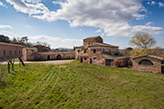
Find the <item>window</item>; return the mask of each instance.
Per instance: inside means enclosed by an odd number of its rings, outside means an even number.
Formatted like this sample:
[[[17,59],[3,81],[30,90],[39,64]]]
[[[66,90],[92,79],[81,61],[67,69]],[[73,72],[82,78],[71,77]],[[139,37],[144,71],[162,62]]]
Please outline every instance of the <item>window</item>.
[[[4,56],[5,54],[5,49],[4,51]]]
[[[90,42],[87,44],[90,45]]]
[[[109,48],[109,52],[110,54],[110,50]]]
[[[94,57],[93,56],[93,60],[96,60],[98,58]]]
[[[12,54],[10,49],[10,56]]]
[[[103,52],[105,52],[105,49],[103,49]]]
[[[88,52],[86,51],[88,50],[84,50],[84,53]]]
[[[85,61],[87,58],[84,58]]]
[[[96,53],[96,49],[95,50],[94,48],[93,53]]]
[[[15,53],[16,55],[16,50]]]
[[[141,60],[139,63],[139,65],[153,65],[153,63],[149,60],[148,60],[144,59],[146,60]]]
[[[161,64],[164,64],[164,61],[162,61]]]
[[[80,52],[80,50],[77,51]]]
[[[20,50],[19,53],[20,55]]]

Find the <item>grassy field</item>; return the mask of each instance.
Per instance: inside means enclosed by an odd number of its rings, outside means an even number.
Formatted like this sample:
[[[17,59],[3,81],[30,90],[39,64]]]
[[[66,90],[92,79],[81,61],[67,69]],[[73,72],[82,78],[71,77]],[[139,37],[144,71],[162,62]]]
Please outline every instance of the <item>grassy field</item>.
[[[164,108],[164,74],[159,74],[144,72],[134,71],[130,69],[124,69],[112,67],[95,65],[76,62],[73,62],[69,64],[58,65],[34,64],[28,64],[24,67],[19,67],[19,65],[15,65],[15,71],[3,78],[3,82],[0,82],[0,108],[14,109],[18,108],[22,109],[37,108],[50,108],[70,108],[68,109],[77,108],[81,108],[85,109],[92,108],[105,108],[103,109],[112,108],[130,108],[151,109],[155,108],[162,109]]]

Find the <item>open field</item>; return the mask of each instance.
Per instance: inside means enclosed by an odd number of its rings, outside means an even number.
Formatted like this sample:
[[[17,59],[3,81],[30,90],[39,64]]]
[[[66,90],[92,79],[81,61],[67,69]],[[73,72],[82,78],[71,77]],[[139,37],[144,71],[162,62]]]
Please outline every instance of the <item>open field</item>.
[[[134,71],[130,69],[124,69],[112,67],[81,63],[75,61],[69,64],[56,65],[44,64],[28,64],[24,67],[19,67],[19,65],[15,65],[15,69],[16,71],[9,74],[3,78],[3,82],[0,82],[0,107],[11,109],[20,108],[20,109],[38,108],[84,108],[82,109],[91,108],[105,108],[103,109],[112,108],[131,108],[150,109],[154,108],[163,109],[164,107],[164,75],[162,74],[149,73],[147,72]]]

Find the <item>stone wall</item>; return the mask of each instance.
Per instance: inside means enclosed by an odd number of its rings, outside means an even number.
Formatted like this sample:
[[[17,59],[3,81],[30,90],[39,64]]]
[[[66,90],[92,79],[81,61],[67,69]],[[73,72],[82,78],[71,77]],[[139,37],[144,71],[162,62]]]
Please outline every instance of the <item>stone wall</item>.
[[[103,43],[103,39],[99,36],[97,37],[95,37],[87,38],[83,40],[83,44],[84,48],[88,48],[88,46],[94,44],[96,42]]]
[[[88,54],[90,59],[92,59],[92,62],[93,64],[104,65],[104,63],[103,60],[104,62],[103,58],[101,48],[96,48],[90,49],[89,47]]]
[[[22,52],[23,46],[21,45],[6,43],[0,43],[0,56],[1,60],[3,58],[17,58],[22,56]]]
[[[73,51],[69,52],[65,51],[66,52],[38,52],[38,49],[36,48],[24,48],[23,51],[23,59],[27,61],[28,60],[48,60],[63,59],[75,59],[75,52],[71,52]]]
[[[77,47],[76,52],[76,58],[75,59],[81,62],[81,61],[85,63],[89,63],[101,65],[105,65],[105,59],[103,59],[101,48],[96,48],[92,49],[88,48],[89,49],[83,49],[83,50],[79,48],[79,49]],[[77,51],[79,50],[79,52]],[[82,61],[81,59],[82,57]],[[91,61],[93,62],[90,62]]]
[[[46,52],[42,53],[40,52],[39,54],[41,58],[39,59],[42,60],[50,60],[63,59],[75,59],[75,52],[69,52],[71,53],[65,52]]]
[[[139,58],[133,59],[132,61],[133,65],[133,69],[135,70],[146,71],[154,72],[161,73],[161,60],[155,59],[156,58],[146,57],[141,57]],[[154,65],[138,65],[141,60],[145,60],[144,59],[150,60]]]
[[[23,60],[27,61],[28,60],[33,61],[31,60],[36,60],[36,59],[38,56],[38,49],[34,47],[32,48],[23,48],[22,52],[23,56],[22,55]]]

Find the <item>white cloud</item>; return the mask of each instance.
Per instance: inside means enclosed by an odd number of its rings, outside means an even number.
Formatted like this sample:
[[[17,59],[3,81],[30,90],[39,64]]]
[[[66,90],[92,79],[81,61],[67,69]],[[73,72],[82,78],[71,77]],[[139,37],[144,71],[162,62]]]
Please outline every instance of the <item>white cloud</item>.
[[[7,8],[6,4],[5,6],[0,0],[0,6]]]
[[[38,41],[43,41],[41,42],[50,41],[57,41],[61,40],[61,38],[48,36],[44,35],[37,35],[39,36],[29,37],[28,37],[30,40],[35,42]]]
[[[35,43],[38,41],[42,42],[46,42],[51,45],[51,49],[52,48],[62,47],[71,48],[75,45],[81,45],[83,41],[78,39],[68,39],[67,37],[67,39],[56,37],[49,36],[43,35],[39,35],[37,36],[32,36],[28,37],[30,42]]]
[[[78,31],[82,31],[82,29],[81,29]]]
[[[94,32],[96,33],[103,31],[100,29],[96,31]]]
[[[14,8],[18,11],[29,14],[30,16],[36,14],[44,14],[45,16],[45,14],[50,12],[48,8],[42,3],[39,2],[42,0],[6,0],[7,2],[14,6]]]
[[[61,5],[62,4],[64,3],[61,1],[52,1],[52,3]]]
[[[13,28],[9,25],[0,25],[0,28],[11,28],[11,29]]]
[[[64,39],[60,42],[62,42],[66,43],[64,42],[69,43],[77,43],[82,42],[82,40],[76,39]]]
[[[15,33],[8,31],[2,31],[0,32],[6,35],[7,34],[13,35],[17,35]]]
[[[155,3],[155,1],[150,1],[152,2],[148,2],[145,4],[154,5]]]
[[[69,0],[62,2],[62,0],[57,1],[53,1],[52,3],[60,5],[61,9],[59,9],[55,12],[56,11],[50,11],[44,4],[39,1],[41,0],[35,0],[31,3],[32,0],[5,0],[8,2],[13,5],[16,10],[21,12],[26,13],[33,17],[51,22],[59,19],[68,21],[71,27],[82,26],[86,26],[102,28],[107,36],[126,36],[130,37],[134,35],[139,32],[147,32],[153,34],[163,33],[164,29],[160,27],[155,27],[147,26],[143,25],[131,26],[127,23],[132,21],[135,19],[137,20],[144,19],[146,15],[147,11],[147,10],[141,3],[147,0],[97,0],[95,3],[95,0]],[[153,1],[149,3],[153,5],[156,3]]]
[[[152,3],[149,2],[145,3],[150,5]]]
[[[152,0],[151,5],[154,5],[156,3],[153,1]]]
[[[33,3],[41,2],[41,0],[23,0],[25,1]]]
[[[102,33],[101,36],[103,37],[105,34],[106,33]]]
[[[144,25],[149,25],[155,22],[149,22]]]
[[[27,28],[31,28],[31,26],[30,25],[26,25]]]
[[[44,35],[37,35],[39,36],[35,36],[31,37],[32,36],[28,37],[31,41],[35,42],[39,41],[44,42],[55,42],[58,41],[56,42],[69,43],[79,43],[80,42],[81,44],[82,40],[76,39],[64,39],[57,37],[48,36]]]
[[[159,7],[164,7],[164,3],[160,2],[158,3],[159,5]]]

